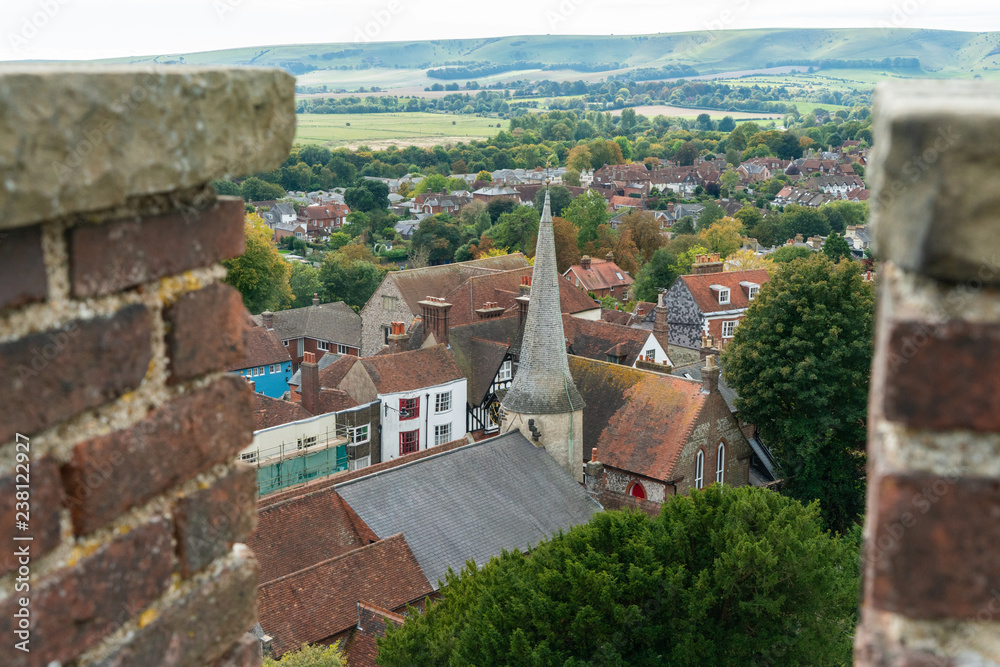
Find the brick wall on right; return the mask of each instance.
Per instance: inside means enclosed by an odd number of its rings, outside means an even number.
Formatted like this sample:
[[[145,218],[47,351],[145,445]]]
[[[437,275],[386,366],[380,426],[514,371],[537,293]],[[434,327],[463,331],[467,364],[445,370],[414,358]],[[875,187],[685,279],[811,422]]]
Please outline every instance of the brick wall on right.
[[[1000,288],[1000,85],[966,82],[913,82],[879,86],[875,99],[874,146],[868,172],[875,192],[871,205],[876,254],[880,260],[878,314],[869,411],[869,460],[862,612],[856,639],[856,665],[1000,665]]]

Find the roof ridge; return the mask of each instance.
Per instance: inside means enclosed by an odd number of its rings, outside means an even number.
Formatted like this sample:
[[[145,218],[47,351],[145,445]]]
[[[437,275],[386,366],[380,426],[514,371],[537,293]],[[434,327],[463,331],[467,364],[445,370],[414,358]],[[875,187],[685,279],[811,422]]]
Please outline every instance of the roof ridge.
[[[353,555],[362,550],[371,548],[386,544],[398,538],[405,545],[412,555],[412,550],[410,550],[403,533],[399,533],[356,548],[329,559],[324,560],[291,573],[282,576],[259,585],[258,591],[289,579],[333,562]]]

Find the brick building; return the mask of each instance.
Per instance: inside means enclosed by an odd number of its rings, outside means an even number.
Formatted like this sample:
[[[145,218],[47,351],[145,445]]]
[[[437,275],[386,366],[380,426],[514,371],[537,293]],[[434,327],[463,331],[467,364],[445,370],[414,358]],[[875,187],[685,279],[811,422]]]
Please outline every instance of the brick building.
[[[604,260],[595,260],[588,256],[584,256],[579,264],[570,266],[563,274],[564,279],[585,292],[591,292],[598,298],[610,296],[623,302],[628,300],[629,291],[635,280],[615,263],[612,253],[609,252]]]
[[[318,361],[327,353],[357,356],[361,353],[361,317],[342,301],[322,304],[315,294],[311,306],[275,312],[266,311],[253,317],[254,322],[273,334],[288,350],[293,362],[293,370],[297,370],[306,352],[312,353]]]

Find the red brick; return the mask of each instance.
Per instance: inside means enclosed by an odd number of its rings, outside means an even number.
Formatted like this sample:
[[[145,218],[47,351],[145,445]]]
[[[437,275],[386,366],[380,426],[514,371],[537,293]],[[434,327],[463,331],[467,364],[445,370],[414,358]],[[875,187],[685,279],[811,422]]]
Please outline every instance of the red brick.
[[[257,571],[255,561],[250,558],[228,560],[222,570],[163,610],[150,623],[132,635],[108,657],[99,663],[100,667],[129,667],[151,665],[210,665],[231,651],[234,641],[241,639],[256,622],[256,604]]]
[[[1000,540],[1000,480],[979,478],[950,479],[926,474],[884,476],[877,484],[873,540],[866,548],[871,606],[917,619],[959,618],[1000,620],[1000,562],[996,550]]]
[[[30,302],[43,301],[47,294],[47,278],[43,256],[40,225],[0,232],[0,310],[10,307],[16,307]]]
[[[243,334],[248,325],[245,308],[240,293],[230,286],[220,283],[214,283],[207,287],[184,295],[163,314],[168,326],[167,344],[171,367],[170,384],[191,379],[213,371],[224,370],[244,358]]]
[[[62,470],[75,532],[79,535],[90,533],[133,507],[140,506],[152,498],[218,463],[231,459],[252,440],[252,395],[244,380],[229,374],[206,387],[181,395],[132,427],[76,444],[71,460]]]
[[[147,372],[151,356],[150,314],[144,306],[136,304],[124,308],[110,317],[73,321],[61,328],[30,335],[0,346],[0,412],[0,444],[12,441],[15,433],[31,435],[87,409],[99,406],[138,386]]]
[[[53,573],[40,581],[31,581],[29,610],[31,623],[30,654],[14,648],[15,612],[19,607],[16,593],[0,604],[0,633],[7,639],[0,644],[0,663],[7,667],[44,666],[53,661],[66,662],[84,652],[140,612],[168,589],[172,568],[171,526],[167,520],[157,518],[108,543],[72,567]]]
[[[891,325],[884,362],[884,411],[887,419],[905,423],[910,426],[940,430],[960,428],[982,431],[1000,431],[1000,392],[985,390],[993,385],[1000,374],[1000,325],[955,321],[932,325],[920,322],[904,321]]]
[[[73,296],[82,297],[112,293],[188,270],[208,266],[220,260],[241,255],[244,250],[244,202],[237,198],[222,198],[207,209],[190,209],[154,216],[119,220],[97,225],[78,226],[70,231],[70,271]]]
[[[60,513],[63,501],[62,486],[57,462],[48,456],[29,461],[25,467],[0,478],[0,498],[4,499],[0,509],[0,541],[8,545],[19,545],[13,540],[14,536],[31,536],[31,558],[36,559],[53,550],[61,542]],[[28,531],[17,530],[15,523],[24,517],[17,517],[17,486],[26,484],[29,501]],[[18,569],[18,560],[13,547],[0,550],[0,575]]]
[[[209,487],[177,501],[173,510],[181,571],[186,575],[201,569],[216,559],[228,553],[234,543],[239,542],[254,529],[256,521],[256,470],[250,466],[239,465],[228,474]]]

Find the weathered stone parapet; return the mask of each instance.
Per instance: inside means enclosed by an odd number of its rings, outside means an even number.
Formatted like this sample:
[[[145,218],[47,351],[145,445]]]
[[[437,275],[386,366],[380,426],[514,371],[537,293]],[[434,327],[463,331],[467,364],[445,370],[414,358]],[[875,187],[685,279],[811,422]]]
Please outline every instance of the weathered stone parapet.
[[[101,210],[122,204],[130,198],[200,185],[225,175],[238,176],[273,168],[287,157],[295,133],[294,78],[281,70],[245,68],[39,66],[6,68],[0,74],[0,211],[0,229],[15,228],[69,214]]]
[[[261,664],[245,633],[256,622],[256,560],[242,542],[255,523],[255,477],[233,457],[252,440],[252,396],[245,382],[223,370],[243,355],[244,312],[238,291],[220,282],[226,271],[217,263],[244,250],[243,201],[218,197],[207,183],[217,177],[271,169],[284,161],[294,133],[294,85],[291,77],[278,71],[170,68],[151,69],[51,68],[5,70],[0,77],[0,344],[0,542],[11,546],[0,555],[0,627],[10,639],[0,646],[0,664],[7,665]],[[15,648],[15,632],[27,633],[29,652]],[[22,544],[29,547],[28,563],[14,551]],[[31,589],[15,589],[23,575]]]
[[[869,479],[865,537],[862,618],[856,641],[856,665],[1000,665],[1000,466],[1000,288],[1000,152],[1000,86],[965,83],[918,83],[881,85],[876,93],[873,156],[869,170],[875,188],[872,213],[880,268],[878,312],[868,420]]]

